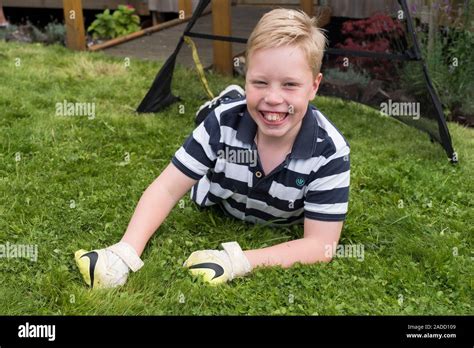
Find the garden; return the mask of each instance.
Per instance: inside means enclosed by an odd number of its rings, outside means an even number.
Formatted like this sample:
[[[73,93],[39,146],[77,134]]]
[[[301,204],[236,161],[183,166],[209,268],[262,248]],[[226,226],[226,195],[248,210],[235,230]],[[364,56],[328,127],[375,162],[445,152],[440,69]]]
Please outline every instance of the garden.
[[[341,255],[327,264],[297,265],[289,269],[274,267],[256,269],[250,276],[216,287],[207,286],[202,280],[191,277],[182,265],[191,252],[202,249],[215,249],[223,241],[238,240],[243,249],[260,248],[302,237],[302,226],[274,228],[264,225],[251,225],[198,208],[187,195],[179,202],[148,244],[143,255],[145,267],[131,275],[126,285],[117,289],[92,291],[84,285],[73,258],[75,250],[102,248],[120,240],[143,190],[158,176],[193,129],[195,111],[208,99],[195,71],[178,65],[174,73],[173,88],[182,100],[157,114],[136,114],[135,109],[149,88],[152,79],[163,63],[133,59],[127,61],[98,52],[72,52],[58,43],[0,41],[0,134],[0,266],[0,306],[2,315],[410,315],[472,315],[473,293],[474,184],[474,130],[459,118],[472,116],[472,63],[468,60],[472,47],[472,31],[457,29],[447,33],[440,31],[427,52],[429,42],[420,31],[422,45],[428,57],[427,63],[449,119],[448,126],[459,160],[458,165],[450,165],[440,144],[428,142],[425,134],[358,102],[318,95],[313,102],[342,132],[351,146],[351,181],[349,211],[340,240],[341,245],[359,245],[363,252],[357,256]],[[233,83],[244,85],[243,77],[226,77],[209,71],[205,73],[211,90],[218,91]],[[11,245],[35,246],[32,258],[8,257]],[[362,85],[368,80],[356,65],[348,77]],[[449,71],[450,61],[443,52],[455,52],[459,65]],[[67,112],[70,104],[84,103],[83,112]],[[340,72],[333,70],[327,76],[337,81]],[[94,30],[98,34],[103,28],[97,23]],[[413,77],[407,72],[403,79]]]

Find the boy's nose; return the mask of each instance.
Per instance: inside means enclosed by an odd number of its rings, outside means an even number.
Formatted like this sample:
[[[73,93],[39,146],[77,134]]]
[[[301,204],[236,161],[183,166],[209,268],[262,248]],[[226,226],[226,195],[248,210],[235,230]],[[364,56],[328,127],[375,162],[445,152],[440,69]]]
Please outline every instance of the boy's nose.
[[[264,98],[265,103],[270,104],[280,104],[284,101],[280,94],[279,95],[278,91],[273,90],[269,90],[266,94]]]

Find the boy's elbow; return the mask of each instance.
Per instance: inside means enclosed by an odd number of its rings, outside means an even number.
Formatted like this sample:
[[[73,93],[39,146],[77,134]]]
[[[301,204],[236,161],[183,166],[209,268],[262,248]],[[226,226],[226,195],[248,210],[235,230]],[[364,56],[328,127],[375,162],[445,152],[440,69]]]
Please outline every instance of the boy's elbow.
[[[305,241],[306,247],[306,252],[300,254],[300,258],[301,258],[300,262],[307,264],[313,264],[323,262],[330,262],[332,259],[332,253],[327,251],[320,239],[316,238],[307,237],[302,239]]]
[[[333,257],[333,246],[324,243],[318,238],[310,237],[305,238],[309,244],[311,243],[312,256],[308,263],[312,264],[321,262],[328,263],[332,261]]]
[[[321,262],[328,263],[332,261],[333,257],[332,255],[330,256],[323,255],[320,259],[319,262]]]

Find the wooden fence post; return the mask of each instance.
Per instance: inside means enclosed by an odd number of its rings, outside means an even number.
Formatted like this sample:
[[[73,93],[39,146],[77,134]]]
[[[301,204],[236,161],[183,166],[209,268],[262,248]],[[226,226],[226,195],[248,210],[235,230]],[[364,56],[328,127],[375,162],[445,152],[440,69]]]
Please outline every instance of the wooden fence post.
[[[184,11],[184,17],[187,17],[192,15],[193,11],[192,4],[192,0],[178,0],[179,17],[181,15],[181,11]],[[180,19],[185,19],[183,18],[182,18],[180,17]]]
[[[82,0],[63,0],[63,6],[65,22],[66,30],[66,45],[69,49],[76,50],[85,50],[86,48],[85,33],[82,6]]]
[[[314,5],[313,0],[300,0],[300,6],[303,11],[310,17],[312,17],[314,13]]]
[[[213,31],[213,35],[226,36],[231,36],[231,5],[230,0],[212,0],[212,9]],[[231,42],[213,40],[213,67],[216,72],[228,75],[233,75],[232,46]]]

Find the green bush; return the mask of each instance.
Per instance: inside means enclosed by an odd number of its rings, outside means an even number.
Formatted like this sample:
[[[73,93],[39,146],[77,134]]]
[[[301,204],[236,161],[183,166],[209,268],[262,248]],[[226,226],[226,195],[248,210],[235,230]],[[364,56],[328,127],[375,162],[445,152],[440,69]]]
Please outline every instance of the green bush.
[[[474,26],[472,6],[469,2],[459,3],[446,2],[434,2],[429,11],[430,19],[428,23],[417,22],[417,34],[421,50],[433,84],[445,108],[445,112],[449,120],[456,113],[461,112],[467,114],[474,115],[474,82],[472,78],[474,74],[474,67],[471,56],[474,49]],[[424,80],[422,70],[411,64],[407,64],[403,73],[402,83],[410,88],[412,93],[419,97],[418,92],[423,91]]]
[[[452,44],[446,47],[449,62],[449,73],[447,77],[448,86],[450,87],[449,100],[453,106],[459,106],[463,111],[474,115],[474,83],[473,79],[474,73],[474,64],[472,64],[472,53],[474,50],[474,33],[467,30],[461,31],[452,31],[448,37]]]
[[[139,16],[135,15],[135,10],[132,6],[119,5],[117,11],[116,9],[112,15],[109,9],[106,9],[103,13],[96,16],[98,18],[88,27],[88,32],[91,32],[94,39],[110,39],[129,34],[136,31],[140,30],[140,20]]]
[[[428,52],[428,34],[424,32],[420,32],[418,36],[422,52],[424,58],[433,84],[442,102],[447,109],[446,111],[448,118],[457,107],[467,114],[474,114],[474,81],[471,76],[474,76],[474,66],[471,62],[471,55],[474,50],[474,34],[467,30],[451,30],[437,33],[432,48]],[[403,76],[403,84],[409,87],[413,93],[424,92],[424,80],[422,70],[417,66],[408,63],[405,69]]]
[[[367,86],[370,81],[370,76],[364,72],[359,72],[354,70],[353,68],[349,67],[347,70],[343,71],[337,68],[330,68],[324,70],[324,77],[329,80],[343,81],[349,83],[357,83],[363,86]]]
[[[64,25],[59,23],[50,23],[45,27],[44,32],[47,37],[48,42],[53,43],[58,42],[64,45],[66,36],[66,29]]]

